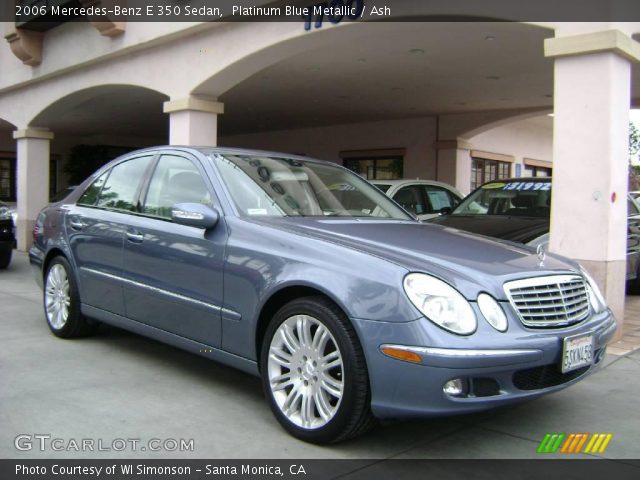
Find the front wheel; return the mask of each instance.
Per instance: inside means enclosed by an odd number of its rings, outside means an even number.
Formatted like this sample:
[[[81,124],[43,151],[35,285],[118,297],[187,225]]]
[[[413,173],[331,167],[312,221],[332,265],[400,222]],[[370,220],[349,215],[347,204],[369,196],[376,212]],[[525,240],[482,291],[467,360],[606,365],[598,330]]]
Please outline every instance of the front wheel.
[[[87,321],[80,311],[80,302],[77,285],[71,271],[71,266],[65,257],[59,256],[53,259],[47,268],[44,280],[44,290],[43,297],[46,320],[51,331],[58,337],[67,338],[79,337],[89,335],[95,331],[96,325]]]
[[[289,302],[277,312],[267,329],[261,351],[261,374],[264,388],[272,410],[283,427],[297,438],[314,443],[333,443],[361,434],[372,426],[374,422],[370,409],[370,395],[368,375],[363,352],[353,328],[342,311],[330,301],[322,297],[307,297]]]

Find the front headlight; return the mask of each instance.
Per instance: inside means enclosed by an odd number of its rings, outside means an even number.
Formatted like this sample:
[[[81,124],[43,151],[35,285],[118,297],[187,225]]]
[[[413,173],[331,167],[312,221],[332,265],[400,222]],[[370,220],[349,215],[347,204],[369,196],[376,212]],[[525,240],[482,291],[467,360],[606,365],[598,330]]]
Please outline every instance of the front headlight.
[[[586,280],[587,286],[587,291],[590,303],[595,313],[600,313],[606,309],[606,302],[598,287],[596,283],[593,279],[581,265],[580,267],[581,273]]]
[[[439,326],[456,334],[465,335],[471,334],[476,330],[477,322],[473,309],[467,300],[456,290],[446,283],[434,277],[419,273],[410,273],[404,279],[404,290],[411,301],[424,316]]]

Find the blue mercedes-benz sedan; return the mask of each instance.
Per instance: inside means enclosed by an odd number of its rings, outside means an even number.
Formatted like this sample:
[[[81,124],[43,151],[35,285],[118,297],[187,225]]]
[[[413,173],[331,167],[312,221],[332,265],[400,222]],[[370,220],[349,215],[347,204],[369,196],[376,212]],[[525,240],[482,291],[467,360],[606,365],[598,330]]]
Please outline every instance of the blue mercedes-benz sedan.
[[[444,415],[481,410],[550,393],[577,382],[598,368],[616,328],[614,319],[595,283],[579,265],[566,258],[436,225],[420,223],[368,182],[346,169],[331,163],[278,153],[214,148],[158,147],[127,154],[104,166],[62,201],[45,208],[37,219],[30,259],[43,290],[44,313],[52,333],[65,339],[91,334],[101,322],[136,332],[261,376],[266,396],[279,423],[296,437],[316,443],[336,442],[364,432],[379,418]]]

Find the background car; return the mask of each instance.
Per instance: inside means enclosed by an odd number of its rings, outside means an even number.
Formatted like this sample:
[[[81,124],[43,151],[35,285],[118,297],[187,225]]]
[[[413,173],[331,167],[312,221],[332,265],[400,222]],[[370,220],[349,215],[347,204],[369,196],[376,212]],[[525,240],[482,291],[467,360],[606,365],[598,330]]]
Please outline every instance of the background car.
[[[10,207],[0,201],[0,269],[6,269],[10,263],[13,249],[15,245],[15,233],[14,224],[12,216],[12,211]]]
[[[547,177],[516,178],[487,182],[469,195],[449,214],[431,219],[434,223],[497,238],[526,244],[530,246],[547,245],[549,240],[551,193],[552,179]],[[627,201],[628,211],[627,261],[626,277],[627,281],[627,290],[631,293],[640,293],[640,208],[630,194]]]
[[[437,216],[443,212],[449,212],[459,204],[463,197],[461,193],[452,186],[445,183],[426,180],[416,180],[406,179],[404,180],[371,180],[371,182],[387,195],[399,204],[406,210],[415,215],[420,220],[427,220]]]

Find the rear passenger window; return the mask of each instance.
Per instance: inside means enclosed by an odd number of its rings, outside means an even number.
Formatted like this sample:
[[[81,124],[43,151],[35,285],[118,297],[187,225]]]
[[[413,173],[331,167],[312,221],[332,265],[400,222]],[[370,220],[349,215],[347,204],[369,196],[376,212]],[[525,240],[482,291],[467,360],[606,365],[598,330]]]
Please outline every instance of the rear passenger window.
[[[78,199],[77,203],[78,205],[91,206],[95,205],[104,182],[108,175],[108,172],[105,172],[96,179],[85,191],[82,196]]]
[[[180,203],[192,203],[211,204],[211,195],[197,167],[189,160],[183,157],[171,155],[163,155],[158,162],[150,182],[142,213],[170,220],[173,205]]]
[[[145,156],[132,159],[119,164],[112,168],[103,188],[100,193],[97,205],[98,207],[129,211],[136,211],[136,206],[134,203],[135,195],[141,180],[153,156]]]

